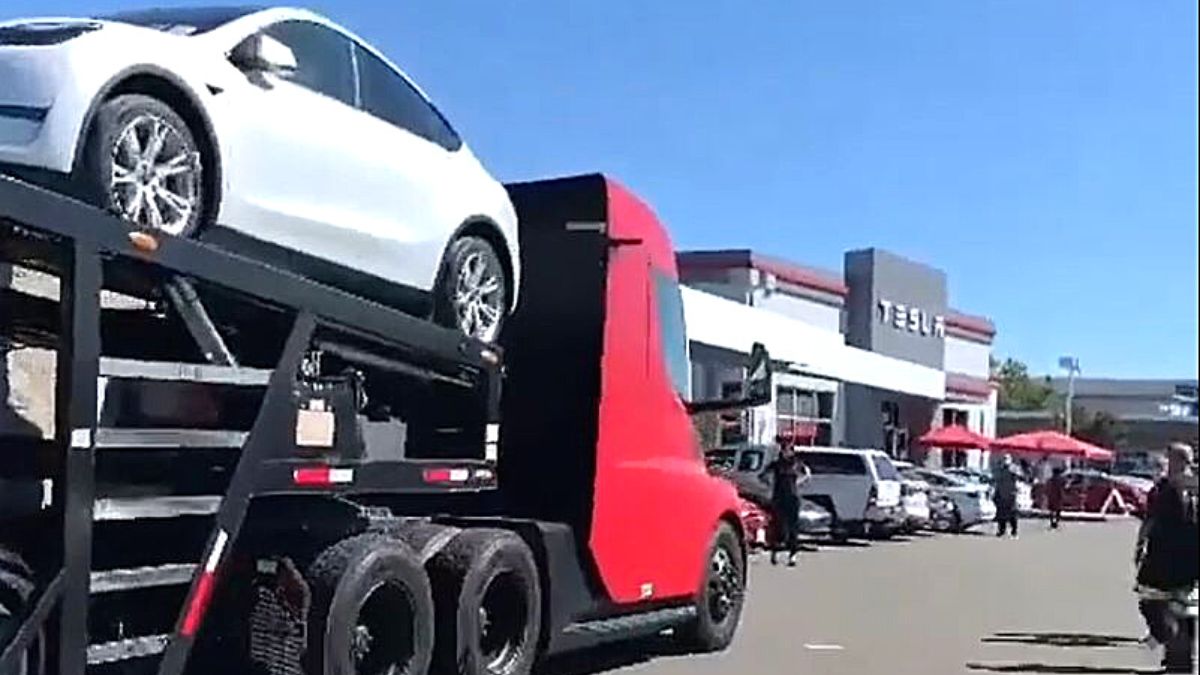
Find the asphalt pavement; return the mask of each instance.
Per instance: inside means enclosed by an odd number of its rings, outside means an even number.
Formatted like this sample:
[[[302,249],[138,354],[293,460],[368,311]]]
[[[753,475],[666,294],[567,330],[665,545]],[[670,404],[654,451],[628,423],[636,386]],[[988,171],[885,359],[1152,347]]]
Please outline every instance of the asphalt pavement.
[[[543,675],[773,675],[778,674],[867,675],[1027,673],[1092,675],[1159,672],[1157,655],[1137,643],[1144,632],[1133,593],[1132,553],[1137,524],[1130,520],[1101,523],[1066,523],[1060,531],[1049,531],[1045,521],[1023,521],[1020,539],[996,539],[990,526],[965,535],[916,536],[884,542],[816,545],[795,568],[772,567],[762,555],[751,562],[749,598],[737,638],[730,651],[714,655],[672,655],[669,649],[652,643],[630,648],[600,650],[546,665]]]

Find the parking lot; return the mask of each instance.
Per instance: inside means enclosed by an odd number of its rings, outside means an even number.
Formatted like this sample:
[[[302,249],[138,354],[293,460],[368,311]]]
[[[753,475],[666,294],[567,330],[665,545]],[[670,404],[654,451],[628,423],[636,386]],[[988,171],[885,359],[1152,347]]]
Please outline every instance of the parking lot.
[[[1144,631],[1131,590],[1133,568],[1131,559],[1137,521],[1126,520],[1103,523],[1068,523],[1062,531],[1049,532],[1044,521],[1026,521],[1019,540],[997,540],[989,527],[967,535],[917,536],[885,542],[836,546],[816,542],[797,568],[773,567],[760,555],[751,564],[750,594],[739,634],[730,652],[712,656],[675,656],[648,649],[596,652],[543,667],[544,675],[611,673],[647,675],[767,675],[796,673],[866,675],[978,673],[1068,673],[1091,674],[1157,672],[1157,657],[1137,643]]]

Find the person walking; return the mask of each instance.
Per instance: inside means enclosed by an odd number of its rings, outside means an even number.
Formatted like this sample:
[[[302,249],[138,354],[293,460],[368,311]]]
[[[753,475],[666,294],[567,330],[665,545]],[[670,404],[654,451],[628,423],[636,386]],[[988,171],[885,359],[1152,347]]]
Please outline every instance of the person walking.
[[[777,541],[771,551],[771,564],[777,564],[777,555],[781,547],[788,551],[787,565],[795,566],[799,548],[799,505],[798,486],[809,477],[809,471],[795,451],[793,439],[781,436],[777,440],[779,451],[777,457],[765,467],[764,474],[768,476],[772,486],[772,507],[778,534]]]
[[[1050,524],[1050,529],[1058,529],[1061,521],[1065,483],[1063,468],[1059,466],[1055,466],[1046,485],[1047,507],[1049,512]]]
[[[1010,456],[1006,454],[1002,458],[994,473],[994,498],[996,506],[997,531],[996,536],[1003,537],[1009,529],[1013,538],[1018,537],[1017,486],[1017,475]]]
[[[1200,491],[1192,464],[1194,452],[1187,444],[1175,443],[1168,448],[1166,460],[1166,474],[1156,482],[1149,495],[1146,516],[1139,530],[1135,556],[1139,608],[1154,641],[1164,646],[1163,666],[1168,673],[1191,673],[1195,662],[1193,648],[1196,632],[1196,618],[1177,615],[1171,608],[1173,603],[1194,602],[1194,594],[1200,575],[1196,562],[1200,551],[1200,528],[1197,517],[1197,496]]]

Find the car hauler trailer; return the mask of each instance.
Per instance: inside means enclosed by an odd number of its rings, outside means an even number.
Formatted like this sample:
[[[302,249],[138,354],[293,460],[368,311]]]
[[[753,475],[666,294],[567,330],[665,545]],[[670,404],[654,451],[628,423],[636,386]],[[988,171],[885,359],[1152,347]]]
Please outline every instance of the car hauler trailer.
[[[732,401],[690,402],[683,315],[671,243],[649,209],[618,185],[598,175],[509,186],[520,217],[523,277],[520,303],[497,348],[297,275],[200,243],[133,229],[113,216],[11,179],[0,178],[0,260],[58,277],[56,299],[0,288],[0,336],[10,344],[55,350],[53,438],[0,438],[0,675],[111,673],[239,673],[347,675],[363,672],[526,674],[537,657],[673,628],[694,649],[721,649],[731,640],[740,615],[746,561],[734,488],[707,473],[688,414],[697,410],[759,404],[769,398],[769,361],[759,349],[745,396]],[[144,300],[137,309],[114,308],[100,289]]]

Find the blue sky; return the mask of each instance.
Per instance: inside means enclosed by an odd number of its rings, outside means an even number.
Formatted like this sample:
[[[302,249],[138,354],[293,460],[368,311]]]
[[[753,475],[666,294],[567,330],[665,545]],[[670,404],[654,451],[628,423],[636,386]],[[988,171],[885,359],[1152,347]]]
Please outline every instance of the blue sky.
[[[996,352],[1024,359],[1036,372],[1052,369],[1058,354],[1075,353],[1087,376],[1197,377],[1197,8],[1189,0],[923,0],[863,2],[731,1],[417,0],[398,2],[331,0],[306,5],[332,16],[384,49],[428,90],[492,170],[504,180],[597,170],[612,173],[648,200],[668,224],[679,248],[750,247],[812,265],[839,269],[844,249],[879,246],[946,269],[953,306],[992,317],[1000,330]],[[142,0],[4,0],[2,16],[88,12],[147,5]]]

